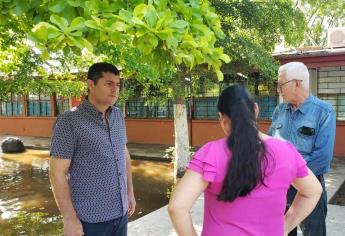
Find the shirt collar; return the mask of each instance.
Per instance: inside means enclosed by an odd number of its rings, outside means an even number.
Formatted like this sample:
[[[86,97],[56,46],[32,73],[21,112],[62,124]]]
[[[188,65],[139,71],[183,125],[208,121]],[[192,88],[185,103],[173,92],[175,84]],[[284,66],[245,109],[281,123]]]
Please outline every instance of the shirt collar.
[[[88,97],[89,96],[86,96],[81,105],[86,109],[86,111],[90,113],[91,115],[100,117],[102,118],[103,113],[99,111],[89,102]],[[106,114],[110,115],[113,109],[112,106],[109,106],[107,110],[106,109]]]
[[[314,99],[315,98],[311,93],[306,100],[296,109],[296,111],[300,111],[303,114],[307,113],[308,106],[309,102],[310,104]],[[293,109],[293,108],[292,104],[288,103],[286,107],[286,109],[294,110]]]

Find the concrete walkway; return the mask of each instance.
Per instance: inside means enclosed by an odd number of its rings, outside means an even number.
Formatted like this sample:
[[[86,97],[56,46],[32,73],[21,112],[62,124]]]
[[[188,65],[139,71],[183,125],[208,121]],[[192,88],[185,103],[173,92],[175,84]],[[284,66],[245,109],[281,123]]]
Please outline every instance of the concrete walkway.
[[[167,207],[165,206],[149,214],[129,223],[129,228],[128,235],[131,236],[173,236],[177,235],[172,226],[167,211]],[[327,229],[327,235],[332,236],[345,236],[345,206],[341,206],[328,204]],[[328,195],[329,200],[333,197],[341,185],[345,180],[345,158],[335,158],[332,162],[331,171],[325,176]],[[163,160],[166,149],[170,146],[166,145],[128,144],[128,148],[132,156],[137,156],[143,158]],[[203,195],[197,201],[191,212],[194,225],[199,235],[202,229],[203,205]],[[25,146],[29,148],[44,149],[50,149],[50,138],[20,137],[23,141]],[[0,142],[5,138],[9,135],[0,135]]]

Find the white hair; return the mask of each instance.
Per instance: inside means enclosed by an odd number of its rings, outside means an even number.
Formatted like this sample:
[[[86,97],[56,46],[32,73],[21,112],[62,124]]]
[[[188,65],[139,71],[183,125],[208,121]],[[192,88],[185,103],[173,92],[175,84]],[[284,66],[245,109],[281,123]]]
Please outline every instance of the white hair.
[[[283,76],[289,81],[294,79],[303,81],[302,82],[302,85],[305,89],[309,91],[309,73],[308,69],[304,63],[298,62],[290,62],[280,66],[280,67],[278,71],[278,77]]]

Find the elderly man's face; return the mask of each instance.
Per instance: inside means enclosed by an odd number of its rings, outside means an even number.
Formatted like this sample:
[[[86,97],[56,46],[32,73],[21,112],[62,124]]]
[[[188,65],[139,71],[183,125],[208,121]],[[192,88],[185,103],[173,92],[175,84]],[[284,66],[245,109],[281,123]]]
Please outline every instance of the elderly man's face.
[[[288,80],[285,75],[280,75],[277,82],[277,90],[278,92],[286,102],[291,102],[294,100],[296,91],[296,85],[297,81],[296,79],[292,79]]]

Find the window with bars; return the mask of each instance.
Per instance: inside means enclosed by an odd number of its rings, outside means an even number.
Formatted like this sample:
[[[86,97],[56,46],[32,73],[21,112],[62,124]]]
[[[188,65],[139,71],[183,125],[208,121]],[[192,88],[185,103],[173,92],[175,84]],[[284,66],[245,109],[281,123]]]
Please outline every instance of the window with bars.
[[[317,89],[318,97],[319,98],[331,104],[334,108],[336,112],[337,120],[345,120],[345,70],[344,66],[335,66],[333,67],[320,67],[318,71]]]
[[[38,95],[30,94],[29,96],[28,94],[27,102],[28,116],[51,116],[51,100],[50,96]]]
[[[7,101],[0,101],[1,106],[0,107],[0,115],[3,116],[21,116],[23,113],[23,106],[22,101],[22,97],[23,96],[11,94],[9,100]]]
[[[255,100],[257,103],[259,107],[259,112],[258,119],[261,120],[269,120],[272,118],[273,112],[278,103],[278,97],[274,95],[266,95],[262,96],[255,96]]]
[[[126,117],[131,118],[172,118],[173,116],[173,103],[170,99],[165,102],[161,103],[147,102],[146,103],[144,99],[140,99],[136,100],[130,100],[126,102]]]
[[[56,95],[56,107],[57,115],[61,114],[70,109],[70,101],[68,97],[64,97],[62,96]]]
[[[162,104],[149,103],[145,103],[145,101],[140,99],[141,100],[131,100],[126,102],[126,117],[131,118],[173,118],[173,102],[170,100]],[[192,111],[193,119],[217,119],[217,112],[218,114],[217,105],[218,97],[194,97],[193,100],[188,99],[186,100],[187,112],[187,116],[190,117],[190,111]],[[277,96],[265,96],[256,96],[255,99],[259,106],[260,107],[259,120],[267,120],[271,119],[274,110],[277,104]],[[120,107],[120,105],[116,105]]]
[[[195,98],[194,101],[194,109],[193,118],[196,119],[217,119],[217,112],[218,114],[217,105],[218,97],[209,97],[207,98]],[[271,119],[274,110],[277,104],[277,96],[271,95],[273,96],[255,96],[255,100],[258,104],[260,111],[258,119],[261,120],[267,120]]]
[[[193,112],[194,110],[193,117],[195,119],[217,119],[218,115],[217,105],[218,97],[202,97],[198,98],[195,98],[194,101],[194,107]]]

